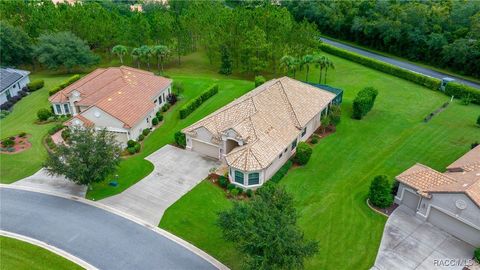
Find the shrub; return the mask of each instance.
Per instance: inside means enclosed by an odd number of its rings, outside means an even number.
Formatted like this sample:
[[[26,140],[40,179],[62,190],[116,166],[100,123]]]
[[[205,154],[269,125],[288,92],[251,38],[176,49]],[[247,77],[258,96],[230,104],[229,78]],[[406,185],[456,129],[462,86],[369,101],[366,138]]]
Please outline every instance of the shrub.
[[[133,147],[136,153],[140,152],[141,148],[141,144],[139,143],[135,143],[134,147]]]
[[[25,133],[27,132],[20,132],[18,136],[24,138],[25,138],[27,134]]]
[[[314,135],[311,139],[310,142],[313,144],[317,144],[318,142],[318,136]]]
[[[1,106],[0,104],[0,110],[9,110],[13,105],[14,104],[10,101],[8,101],[4,102]]]
[[[253,191],[251,189],[247,189],[249,190],[246,190],[246,193],[247,197],[251,198],[253,195]]]
[[[41,121],[45,121],[49,119],[52,115],[51,111],[47,109],[43,108],[37,111],[37,118]]]
[[[177,101],[177,95],[173,93],[171,93],[167,95],[167,100],[169,104],[174,105]]]
[[[27,92],[22,90],[17,93],[22,97],[23,97],[27,96]]]
[[[272,176],[273,177],[269,180],[275,183],[278,183],[287,173],[292,166],[293,164],[291,160],[289,160]]]
[[[12,138],[8,138],[4,140],[1,143],[3,147],[8,148],[14,146],[15,144],[14,140],[10,139]]]
[[[220,176],[218,179],[218,182],[221,187],[226,188],[227,188],[227,187],[229,183],[228,179],[224,176]]]
[[[44,80],[34,80],[27,84],[28,91],[33,92],[44,87]]]
[[[70,134],[70,129],[67,128],[63,130],[62,129],[61,136],[64,141],[68,141],[70,137],[71,133]]]
[[[66,81],[55,87],[50,90],[49,93],[50,96],[53,95],[66,87],[70,85],[81,78],[82,77],[78,74],[76,74],[72,76]]]
[[[468,101],[468,103],[471,102],[476,104],[480,104],[480,90],[477,89],[469,86],[454,82],[448,82],[445,88],[445,94],[449,96],[453,96],[460,99]]]
[[[159,114],[161,115],[159,115],[156,117],[159,122],[163,121],[163,117],[164,119],[163,115]]]
[[[237,197],[239,194],[239,189],[235,188],[234,188],[230,190],[230,194],[234,197]]]
[[[308,162],[310,158],[312,153],[312,149],[308,144],[304,142],[300,142],[297,147],[295,156],[293,157],[293,161],[298,164],[301,165],[306,165]]]
[[[371,87],[367,87],[358,92],[358,93],[353,102],[353,113],[352,118],[357,119],[361,119],[372,109],[377,95],[378,95],[378,91],[375,88]]]
[[[59,86],[56,86],[54,87],[53,88],[49,90],[49,96],[51,96],[60,91],[61,90],[63,89]]]
[[[474,257],[477,262],[480,263],[480,248],[476,248],[474,251]]]
[[[329,118],[329,123],[334,126],[336,126],[340,123],[341,119],[341,107],[338,105],[332,105],[330,108],[328,116]]]
[[[142,134],[140,134],[138,138],[138,141],[143,141],[145,136]]]
[[[12,103],[16,103],[23,98],[19,95],[17,95],[12,97],[11,96],[10,100]]]
[[[183,83],[178,81],[174,81],[172,86],[173,88],[174,93],[177,93],[175,94],[180,95],[184,90],[184,88]]]
[[[192,100],[183,106],[180,110],[180,118],[183,119],[187,117],[190,114],[209,98],[218,93],[218,86],[217,84],[213,84],[208,88],[199,96],[193,100]]]
[[[367,57],[354,53],[323,43],[320,46],[322,50],[326,52],[352,61],[363,65],[380,71],[389,74],[399,77],[426,87],[433,90],[438,90],[441,84],[441,80],[410,71],[390,64]]]
[[[142,131],[142,135],[146,136],[150,133],[150,129],[147,128]]]
[[[10,111],[4,110],[0,110],[0,119],[3,119],[10,114]]]
[[[55,150],[56,149],[56,145],[53,141],[51,137],[47,137],[46,139],[46,143],[48,147],[52,150]]]
[[[473,149],[479,145],[480,145],[480,143],[476,141],[477,142],[472,143],[471,145],[471,149]]]
[[[477,119],[476,123],[480,128],[480,114]]]
[[[389,181],[387,176],[383,175],[377,175],[371,183],[368,197],[370,201],[373,205],[381,208],[385,208],[391,206],[393,202],[393,196],[391,193],[391,188],[392,186]]]
[[[230,183],[227,185],[227,190],[231,191],[232,190],[236,189],[236,186],[234,184]]]
[[[130,155],[132,155],[136,153],[136,149],[133,147],[128,147],[127,150]]]
[[[156,126],[157,124],[158,126],[159,121],[157,117],[154,117],[152,120],[152,125]]]
[[[183,148],[187,147],[186,146],[186,138],[185,134],[180,131],[179,131],[174,134],[174,138],[177,145]]]
[[[255,83],[255,87],[257,87],[263,84],[263,82],[264,84],[266,80],[263,76],[259,75],[261,76],[256,76],[254,81]]]
[[[168,103],[166,103],[163,107],[162,105],[161,111],[164,112],[168,111],[168,109],[172,106]]]
[[[161,111],[157,111],[156,113],[156,117],[159,118],[160,118],[161,115],[162,117],[162,112]]]
[[[127,143],[127,147],[134,147],[136,143],[134,140],[128,140]]]
[[[65,127],[61,124],[58,124],[54,126],[48,130],[48,134],[51,135],[55,134],[55,133],[64,128]]]

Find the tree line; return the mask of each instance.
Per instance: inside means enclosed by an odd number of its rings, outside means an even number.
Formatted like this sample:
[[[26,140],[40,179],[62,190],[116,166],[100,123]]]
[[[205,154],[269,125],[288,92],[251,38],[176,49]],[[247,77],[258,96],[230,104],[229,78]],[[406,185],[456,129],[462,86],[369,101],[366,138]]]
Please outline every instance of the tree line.
[[[165,54],[151,49],[160,45],[168,48],[168,56],[173,56],[180,65],[182,56],[195,51],[201,50],[205,52],[211,64],[218,65],[220,70],[222,56],[228,55],[231,69],[241,72],[256,73],[272,68],[273,73],[277,73],[280,58],[286,54],[298,57],[312,53],[317,50],[319,33],[315,25],[306,21],[296,21],[287,9],[279,5],[273,5],[267,2],[254,6],[241,5],[233,7],[227,5],[222,1],[192,1],[172,0],[165,4],[160,1],[143,2],[143,12],[130,11],[129,2],[117,1],[82,1],[82,4],[54,4],[50,1],[0,1],[0,10],[2,17],[0,56],[4,65],[32,64],[39,61],[38,54],[31,53],[44,36],[62,32],[69,32],[81,40],[99,56],[111,55],[113,47],[120,44],[126,49],[130,49],[129,54],[134,57],[137,64],[143,62],[149,65],[150,58],[157,55],[158,63],[163,64]],[[115,54],[124,56],[128,54],[115,50]]]
[[[316,24],[322,33],[338,38],[355,42],[378,50],[387,52],[413,60],[428,63],[438,67],[447,68],[465,74],[480,78],[480,1],[473,0],[411,1],[393,1],[371,0],[351,1],[334,0],[330,1],[282,1],[282,5],[287,7],[297,20],[307,19]]]

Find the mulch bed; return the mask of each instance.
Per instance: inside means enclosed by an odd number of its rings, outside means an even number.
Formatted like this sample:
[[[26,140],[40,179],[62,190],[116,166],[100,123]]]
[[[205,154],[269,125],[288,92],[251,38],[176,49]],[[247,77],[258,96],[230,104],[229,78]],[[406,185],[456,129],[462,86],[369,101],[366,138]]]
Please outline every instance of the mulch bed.
[[[5,154],[15,154],[29,149],[32,145],[29,141],[28,139],[32,136],[30,135],[28,135],[24,137],[20,137],[17,135],[18,136],[14,136],[14,140],[15,144],[14,146],[7,148],[3,148],[5,147],[1,146],[0,151],[0,153]]]
[[[390,206],[391,207],[385,208],[381,208],[374,206],[370,203],[369,202],[369,206],[377,211],[382,213],[388,216],[390,216],[390,215],[399,205],[395,203]]]

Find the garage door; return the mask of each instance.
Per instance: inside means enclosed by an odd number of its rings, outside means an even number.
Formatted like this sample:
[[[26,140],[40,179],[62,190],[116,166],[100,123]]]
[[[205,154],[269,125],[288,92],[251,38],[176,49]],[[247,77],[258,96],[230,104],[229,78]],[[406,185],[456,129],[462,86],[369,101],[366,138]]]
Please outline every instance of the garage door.
[[[434,225],[449,233],[466,242],[474,246],[480,246],[480,231],[460,221],[455,218],[448,215],[435,208],[431,208],[430,213],[428,217],[428,221]]]
[[[417,211],[417,207],[420,199],[420,196],[409,191],[405,189],[404,191],[402,203],[404,205],[416,212]]]
[[[192,150],[201,154],[218,159],[219,157],[219,150],[218,146],[217,146],[200,141],[193,139],[192,140]]]

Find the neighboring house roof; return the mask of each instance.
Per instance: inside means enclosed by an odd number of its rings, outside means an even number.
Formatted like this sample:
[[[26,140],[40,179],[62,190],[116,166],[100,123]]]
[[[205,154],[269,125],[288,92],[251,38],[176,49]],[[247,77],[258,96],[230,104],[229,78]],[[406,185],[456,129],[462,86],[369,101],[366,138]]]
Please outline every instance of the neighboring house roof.
[[[335,94],[287,77],[283,77],[279,79],[274,79],[267,82],[187,128],[182,131],[195,138],[197,129],[202,127],[208,130],[213,136],[213,142],[219,144],[222,134],[230,130],[234,131],[237,135],[237,139],[242,140],[245,144],[234,149],[226,156],[226,161],[230,166],[247,171],[261,170],[269,166],[297,137],[300,130],[316,115],[322,110],[335,98]]]
[[[21,79],[26,76],[31,72],[27,71],[8,68],[0,68],[0,92],[2,92]]]
[[[70,125],[75,124],[75,120],[77,119],[81,121],[84,125],[89,127],[94,126],[94,123],[80,114],[78,114],[71,119],[66,122],[65,123],[66,126],[72,126]]]
[[[444,173],[441,173],[422,164],[416,164],[396,177],[397,180],[417,190],[417,192],[423,196],[428,196],[432,193],[464,193],[468,196],[480,207],[480,146],[477,146],[453,163],[447,167],[448,171]]]
[[[74,93],[78,92],[81,99],[74,104],[77,106],[96,107],[104,111],[124,123],[127,128],[132,127],[154,108],[154,98],[158,96],[159,92],[169,86],[172,81],[166,78],[154,75],[153,73],[125,66],[113,67],[105,69],[101,68],[97,69],[49,98],[52,103],[65,103]]]

